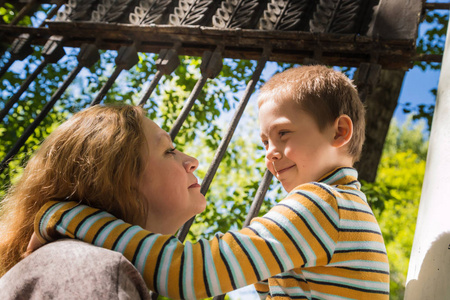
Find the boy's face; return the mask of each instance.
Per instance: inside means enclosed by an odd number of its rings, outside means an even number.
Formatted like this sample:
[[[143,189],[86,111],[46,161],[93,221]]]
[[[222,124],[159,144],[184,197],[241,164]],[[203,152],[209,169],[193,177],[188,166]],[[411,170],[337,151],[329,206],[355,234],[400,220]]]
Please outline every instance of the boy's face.
[[[333,143],[335,135],[333,124],[329,125],[321,132],[314,118],[305,111],[300,108],[300,105],[290,100],[284,101],[267,101],[260,107],[259,114],[260,130],[261,138],[266,150],[266,165],[270,172],[277,177],[287,192],[289,192],[298,185],[317,180],[335,167],[337,155]]]

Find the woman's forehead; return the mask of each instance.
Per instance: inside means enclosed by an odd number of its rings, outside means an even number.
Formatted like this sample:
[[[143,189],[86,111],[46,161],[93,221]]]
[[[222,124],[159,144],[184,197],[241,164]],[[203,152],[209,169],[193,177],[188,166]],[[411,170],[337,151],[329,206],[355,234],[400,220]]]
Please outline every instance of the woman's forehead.
[[[167,132],[162,129],[153,121],[147,118],[145,118],[144,123],[144,128],[146,136],[152,140],[157,144],[158,144],[167,140],[171,143],[172,143],[170,136]]]

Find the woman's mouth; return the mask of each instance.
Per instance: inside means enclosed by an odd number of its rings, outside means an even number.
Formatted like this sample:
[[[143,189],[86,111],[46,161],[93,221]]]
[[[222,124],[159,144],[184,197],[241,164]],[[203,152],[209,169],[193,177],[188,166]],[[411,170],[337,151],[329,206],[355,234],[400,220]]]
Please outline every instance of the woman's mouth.
[[[201,186],[197,183],[193,183],[195,184],[191,184],[188,188],[190,189],[191,188],[200,188]]]

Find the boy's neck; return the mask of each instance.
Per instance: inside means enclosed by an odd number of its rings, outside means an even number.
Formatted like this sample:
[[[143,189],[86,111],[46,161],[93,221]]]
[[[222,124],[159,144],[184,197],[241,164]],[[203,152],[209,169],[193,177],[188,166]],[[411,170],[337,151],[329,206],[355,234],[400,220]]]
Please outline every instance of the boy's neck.
[[[321,178],[327,174],[328,174],[339,168],[353,168],[353,158],[348,155],[340,155],[337,160],[333,163],[330,164],[330,165],[325,172],[322,173],[320,177]]]

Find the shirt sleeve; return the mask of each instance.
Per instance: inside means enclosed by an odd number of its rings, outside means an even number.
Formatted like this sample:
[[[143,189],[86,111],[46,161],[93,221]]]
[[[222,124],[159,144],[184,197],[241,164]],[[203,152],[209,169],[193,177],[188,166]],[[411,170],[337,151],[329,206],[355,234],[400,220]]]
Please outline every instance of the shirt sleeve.
[[[266,299],[269,293],[268,279],[267,281],[267,278],[266,280],[255,283],[254,286],[258,295],[260,299]]]
[[[337,242],[339,218],[336,202],[331,193],[317,185],[310,184],[290,194],[262,217],[254,219],[249,226],[239,231],[216,234],[212,240],[201,239],[196,243],[187,242],[183,244],[173,236],[155,234],[117,219],[105,212],[72,202],[50,202],[39,211],[35,225],[41,239],[51,240],[61,235],[82,240],[95,245],[120,252],[135,265],[150,289],[164,296],[189,299],[210,297],[216,295],[220,295],[235,289],[262,281],[272,276],[298,267],[326,265],[330,260]]]

